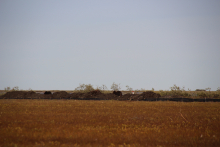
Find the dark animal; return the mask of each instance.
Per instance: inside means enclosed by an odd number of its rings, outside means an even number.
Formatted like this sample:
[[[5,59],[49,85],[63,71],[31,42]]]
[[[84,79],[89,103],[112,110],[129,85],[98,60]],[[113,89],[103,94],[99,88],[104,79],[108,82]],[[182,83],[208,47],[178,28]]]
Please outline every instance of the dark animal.
[[[51,91],[45,91],[44,94],[52,94]]]
[[[118,96],[122,96],[122,92],[120,91],[113,91],[113,95],[114,94]]]

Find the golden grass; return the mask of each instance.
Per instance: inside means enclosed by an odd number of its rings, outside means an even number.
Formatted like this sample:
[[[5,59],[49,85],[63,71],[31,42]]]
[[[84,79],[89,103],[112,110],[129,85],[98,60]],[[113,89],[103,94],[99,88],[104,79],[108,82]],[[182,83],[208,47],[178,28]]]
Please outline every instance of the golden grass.
[[[205,103],[161,102],[139,102],[117,101],[87,101],[65,100],[2,100],[0,102],[0,146],[77,146],[75,147],[84,146],[118,146],[122,147],[145,146],[220,146],[220,103]]]

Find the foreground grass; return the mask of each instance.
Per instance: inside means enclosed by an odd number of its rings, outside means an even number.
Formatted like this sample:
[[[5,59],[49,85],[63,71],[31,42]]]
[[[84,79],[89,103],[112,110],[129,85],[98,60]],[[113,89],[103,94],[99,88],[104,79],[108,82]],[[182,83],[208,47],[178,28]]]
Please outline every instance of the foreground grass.
[[[0,146],[78,146],[125,146],[172,146],[220,146],[220,103],[197,103],[167,102],[137,102],[115,101],[86,101],[64,100],[0,100]]]

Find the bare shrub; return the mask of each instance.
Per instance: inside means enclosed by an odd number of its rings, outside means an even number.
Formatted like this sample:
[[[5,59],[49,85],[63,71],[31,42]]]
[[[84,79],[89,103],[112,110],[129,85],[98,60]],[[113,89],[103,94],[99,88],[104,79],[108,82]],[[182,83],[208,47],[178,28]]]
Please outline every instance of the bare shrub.
[[[89,92],[94,90],[93,86],[91,84],[85,85],[87,84],[79,84],[79,85],[76,89],[75,87],[75,91],[80,92],[85,92],[83,93]]]
[[[129,91],[133,91],[133,88],[132,88],[127,85],[126,86],[127,89],[125,90]]]
[[[17,86],[13,87],[12,89],[9,87],[4,88],[5,92],[14,91],[19,91],[19,87]]]
[[[170,91],[159,90],[159,93],[162,97],[171,96],[171,95]]]
[[[113,82],[112,86],[111,84],[111,89],[114,91],[119,91],[121,89],[120,84],[117,84]]]

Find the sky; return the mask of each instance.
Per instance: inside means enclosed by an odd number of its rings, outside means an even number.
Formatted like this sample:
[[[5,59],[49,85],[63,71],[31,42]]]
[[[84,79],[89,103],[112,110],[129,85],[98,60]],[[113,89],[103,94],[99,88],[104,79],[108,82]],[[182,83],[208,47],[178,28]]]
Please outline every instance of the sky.
[[[190,90],[210,88],[214,92],[220,85],[220,0],[214,0],[115,0],[82,0],[78,1],[74,0],[37,0],[33,1],[27,0],[0,0],[0,89],[17,86],[21,89],[26,90],[30,89],[37,90],[73,90],[81,84],[91,84],[95,88],[104,84],[110,90],[112,83],[120,84],[121,90],[126,90],[126,84],[134,89],[159,90],[168,90],[175,84]]]

